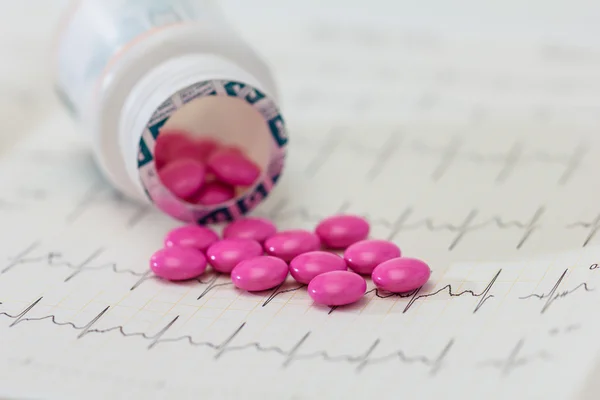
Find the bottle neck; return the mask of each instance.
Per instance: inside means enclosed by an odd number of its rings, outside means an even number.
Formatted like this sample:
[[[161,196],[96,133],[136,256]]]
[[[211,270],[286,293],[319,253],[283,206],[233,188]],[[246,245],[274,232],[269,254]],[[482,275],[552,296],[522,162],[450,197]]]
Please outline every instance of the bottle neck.
[[[162,124],[176,111],[191,99],[217,94],[226,87],[212,83],[218,81],[239,82],[265,93],[267,89],[258,79],[234,63],[222,57],[210,54],[192,54],[171,59],[155,67],[138,82],[128,96],[121,113],[119,124],[119,144],[129,179],[136,188],[141,197],[147,197],[147,192],[153,190],[141,177],[143,165],[152,156],[155,139]]]

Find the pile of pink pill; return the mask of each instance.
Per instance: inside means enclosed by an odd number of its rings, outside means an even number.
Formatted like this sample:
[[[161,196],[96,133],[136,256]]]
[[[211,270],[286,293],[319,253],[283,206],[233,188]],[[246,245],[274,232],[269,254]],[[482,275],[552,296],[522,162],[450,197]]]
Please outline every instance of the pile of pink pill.
[[[261,218],[247,218],[236,220],[224,228],[222,237],[206,226],[190,225],[177,228],[168,233],[164,241],[164,247],[151,257],[150,266],[157,277],[172,281],[195,279],[205,273],[209,264],[217,272],[230,275],[234,285],[239,289],[251,292],[258,292],[272,289],[284,283],[289,275],[297,282],[308,285],[308,293],[315,303],[330,306],[342,306],[357,302],[365,295],[367,288],[366,277],[370,277],[377,288],[391,293],[405,293],[420,288],[429,280],[431,273],[429,266],[419,259],[403,257],[400,248],[393,242],[369,238],[370,226],[364,218],[353,215],[335,215],[321,221],[314,231],[300,229],[279,231],[271,221]],[[343,252],[342,257],[336,252]]]
[[[224,145],[211,138],[195,138],[184,131],[168,130],[163,132],[158,136],[154,152],[156,165],[159,177],[164,186],[175,196],[189,203],[208,206],[224,203],[236,197],[237,191],[248,187],[255,183],[259,177],[261,172],[260,168],[237,147]]]

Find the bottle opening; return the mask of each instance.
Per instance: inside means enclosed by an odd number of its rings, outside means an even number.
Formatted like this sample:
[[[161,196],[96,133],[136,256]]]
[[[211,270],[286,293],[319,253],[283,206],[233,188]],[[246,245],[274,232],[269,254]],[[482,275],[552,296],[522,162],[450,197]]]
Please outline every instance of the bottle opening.
[[[243,100],[231,97],[205,97],[194,100],[175,112],[160,130],[156,142],[154,153],[159,178],[164,186],[175,196],[182,200],[195,205],[208,207],[225,204],[243,195],[260,181],[268,167],[270,148],[272,144],[268,127],[260,114]]]
[[[182,90],[162,104],[153,115],[140,142],[138,171],[146,193],[159,209],[177,219],[188,222],[195,221],[202,224],[231,221],[249,212],[269,194],[282,172],[287,140],[282,119],[274,103],[258,90],[238,82],[209,81]]]

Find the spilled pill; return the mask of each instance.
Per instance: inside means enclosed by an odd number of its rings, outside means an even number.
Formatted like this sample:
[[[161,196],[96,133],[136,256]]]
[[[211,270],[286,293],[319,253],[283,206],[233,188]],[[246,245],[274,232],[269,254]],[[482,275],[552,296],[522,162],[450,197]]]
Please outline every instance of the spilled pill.
[[[321,251],[314,251],[298,255],[291,261],[289,267],[291,275],[297,282],[307,284],[315,277],[324,273],[334,271],[346,271],[347,267],[346,263],[342,257],[332,253]]]
[[[351,271],[332,271],[317,276],[311,280],[308,286],[308,293],[315,303],[330,306],[339,306],[351,304],[356,302],[362,298],[366,292],[367,286],[365,279],[361,276]]]
[[[269,256],[259,256],[241,262],[231,271],[231,279],[233,283],[237,288],[248,291],[262,291],[271,289],[283,283],[288,275],[288,266],[284,261],[278,258]]]
[[[285,261],[288,262],[297,256],[304,253],[315,251],[320,249],[320,238],[315,234],[305,230],[290,230],[279,232],[267,239],[264,243],[265,250],[269,255],[280,258]]]
[[[316,233],[320,238],[323,245],[333,249],[344,249],[351,245],[368,237],[370,229],[369,223],[362,217],[351,215],[337,215],[325,219],[319,223],[316,229]]]
[[[365,275],[371,275],[374,269],[381,263],[391,259],[396,258],[401,256],[401,251],[399,247],[390,241],[380,240],[363,240],[348,247],[344,253],[344,258],[349,268],[357,273]]]
[[[172,230],[166,235],[164,242],[165,246],[169,248],[174,247],[191,247],[204,252],[213,244],[219,240],[219,236],[209,228],[197,225],[191,224],[185,226],[179,227]]]
[[[248,217],[231,222],[223,231],[223,237],[227,239],[232,238],[252,239],[262,243],[277,232],[276,226],[270,221],[264,218]]]
[[[185,247],[173,247],[160,249],[152,255],[150,262],[150,267],[154,274],[164,279],[174,281],[182,281],[196,278],[204,273],[207,267],[207,262],[206,258],[202,252],[193,248]]]
[[[240,262],[263,255],[263,249],[261,244],[254,240],[248,239],[225,239],[215,243],[209,247],[206,253],[209,262],[213,269],[219,272],[229,274]]]
[[[431,273],[429,266],[424,262],[418,259],[401,257],[389,260],[382,263],[375,268],[372,274],[373,283],[379,288],[394,293],[400,293],[412,291],[421,287],[429,280]]]

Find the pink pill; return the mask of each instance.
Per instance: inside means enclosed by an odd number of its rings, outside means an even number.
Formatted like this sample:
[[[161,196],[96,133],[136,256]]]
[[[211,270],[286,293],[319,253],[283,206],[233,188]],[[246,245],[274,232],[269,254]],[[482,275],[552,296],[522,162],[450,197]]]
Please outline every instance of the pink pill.
[[[263,255],[263,249],[260,243],[256,241],[248,239],[226,239],[217,242],[210,246],[206,252],[207,257],[212,267],[217,271],[223,273],[230,273],[240,262]]]
[[[190,201],[195,204],[204,205],[208,206],[221,204],[233,199],[235,196],[235,189],[229,185],[217,181],[213,181],[205,184],[198,193],[191,197]]]
[[[203,252],[204,252],[213,244],[219,240],[219,238],[217,234],[209,228],[197,225],[187,225],[172,230],[166,235],[164,243],[167,248],[178,247],[187,247],[194,248]]]
[[[367,286],[365,279],[361,276],[350,271],[332,271],[317,276],[308,284],[308,293],[315,303],[330,306],[339,306],[351,304],[361,299],[366,292]]]
[[[171,152],[169,163],[182,159],[191,159],[199,162],[205,164],[212,153],[216,150],[218,145],[214,141],[210,141],[206,140],[194,140],[185,145],[181,145]]]
[[[262,291],[271,289],[282,284],[285,280],[288,274],[288,266],[284,261],[276,257],[264,256],[260,256],[240,262],[232,271],[231,278],[233,283],[237,288],[248,291]]]
[[[333,249],[344,249],[351,245],[368,237],[370,229],[369,223],[362,217],[351,215],[336,215],[328,218],[320,222],[316,229],[316,233],[320,238],[322,243],[326,246]]]
[[[157,169],[161,169],[167,164],[177,159],[178,158],[177,154],[183,149],[191,147],[193,142],[189,133],[179,130],[171,130],[163,130],[157,138],[154,151],[155,162],[157,166]]]
[[[260,176],[260,168],[252,161],[245,157],[242,152],[230,150],[222,150],[214,153],[208,161],[208,169],[221,181],[228,184],[236,186],[248,186],[253,184]]]
[[[420,260],[412,258],[401,258],[392,259],[382,263],[375,268],[372,274],[372,279],[375,285],[379,288],[390,292],[397,293],[409,292],[421,287],[430,279],[431,271],[427,264]]]
[[[381,240],[365,240],[356,243],[347,248],[344,254],[344,258],[349,268],[359,274],[370,275],[377,266],[381,263],[401,256],[401,251],[399,247],[392,242]]]
[[[154,253],[151,258],[150,263],[150,267],[154,274],[164,279],[175,281],[187,280],[196,278],[204,273],[207,267],[207,260],[203,253],[193,248],[179,247],[173,247],[171,248],[164,248]]]
[[[220,145],[216,140],[208,138],[197,139],[194,143],[195,153],[196,159],[203,162],[207,162],[210,157],[213,153],[219,149]]]
[[[324,273],[334,271],[347,271],[347,266],[343,258],[335,254],[322,251],[315,251],[302,254],[294,258],[290,263],[289,267],[291,275],[297,282],[307,284],[315,277]]]
[[[223,238],[237,238],[252,239],[262,243],[277,232],[276,226],[270,221],[263,218],[250,217],[246,218],[240,219],[231,223],[223,230]]]
[[[277,257],[287,262],[291,261],[292,259],[301,254],[321,249],[320,248],[320,241],[317,235],[311,232],[304,230],[289,230],[287,231],[279,232],[267,239],[264,243],[265,250],[269,255]]]
[[[185,199],[193,195],[200,190],[205,181],[206,175],[206,169],[204,165],[197,161],[190,159],[182,159],[173,161],[162,168],[159,172],[159,176],[162,182],[169,191],[181,199]]]

